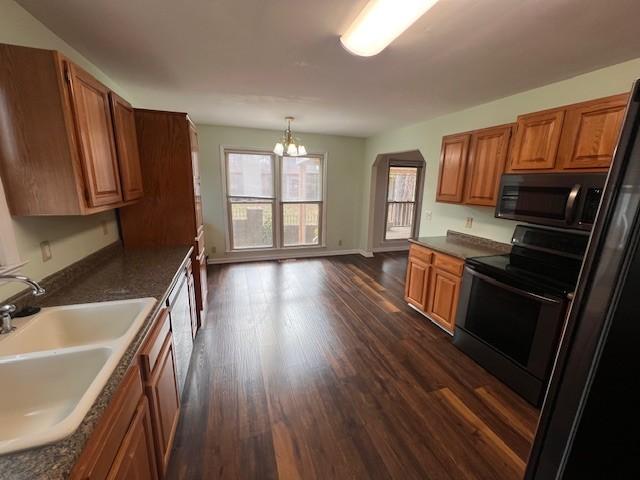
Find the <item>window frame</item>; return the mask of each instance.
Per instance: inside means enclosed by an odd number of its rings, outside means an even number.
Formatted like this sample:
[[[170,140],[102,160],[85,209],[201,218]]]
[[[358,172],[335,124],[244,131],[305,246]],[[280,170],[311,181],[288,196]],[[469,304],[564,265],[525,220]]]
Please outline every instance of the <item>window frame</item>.
[[[327,172],[328,154],[311,152],[301,157],[310,157],[319,158],[321,163],[321,201],[289,201],[283,202],[281,193],[283,180],[281,175],[283,158],[288,156],[279,156],[270,151],[257,147],[241,147],[229,145],[220,145],[222,201],[226,204],[224,208],[225,236],[225,253],[232,254],[238,254],[254,252],[276,251],[290,251],[311,249],[326,248]],[[231,203],[229,199],[228,153],[267,155],[271,157],[274,170],[274,194],[272,215],[273,221],[273,247],[257,247],[233,248],[233,229],[231,211]],[[319,240],[318,244],[284,246],[284,230],[283,211],[285,203],[297,204],[306,203],[316,203],[320,204],[318,224],[319,232],[318,236]],[[260,202],[269,198],[262,199],[258,197],[246,197]]]
[[[411,162],[404,163],[399,161],[391,161],[387,163],[386,174],[385,205],[385,214],[383,226],[383,242],[402,242],[415,237],[417,224],[418,210],[419,187],[421,179],[422,167],[411,163]],[[414,190],[414,197],[413,201],[389,201],[390,176],[392,167],[403,168],[416,168],[416,182]],[[413,204],[413,210],[411,230],[409,237],[405,238],[387,238],[387,230],[389,210],[389,204]]]

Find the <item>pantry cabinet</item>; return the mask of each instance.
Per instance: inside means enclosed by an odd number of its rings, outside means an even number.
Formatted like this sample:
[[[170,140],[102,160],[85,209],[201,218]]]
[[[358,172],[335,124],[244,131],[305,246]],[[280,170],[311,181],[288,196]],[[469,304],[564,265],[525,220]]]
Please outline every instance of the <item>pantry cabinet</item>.
[[[463,260],[439,252],[435,252],[423,246],[413,243],[410,247],[405,286],[405,300],[446,331],[452,334],[455,328],[455,323],[462,273],[464,264]]]
[[[144,173],[143,184],[145,195],[139,202],[119,210],[121,233],[125,248],[169,246],[193,246],[192,265],[194,279],[195,299],[198,317],[197,324],[198,328],[205,320],[207,303],[207,262],[204,238],[197,131],[186,113],[134,109],[140,159]]]
[[[11,215],[31,216],[42,215],[85,215],[116,208],[141,196],[142,191],[126,196],[130,189],[127,174],[131,172],[140,177],[138,161],[132,146],[126,139],[131,137],[131,123],[122,127],[120,116],[115,117],[110,100],[112,92],[90,74],[56,51],[0,44],[0,84],[3,88],[3,100],[0,104],[1,129],[0,142],[0,170]],[[127,151],[119,147],[126,145]]]

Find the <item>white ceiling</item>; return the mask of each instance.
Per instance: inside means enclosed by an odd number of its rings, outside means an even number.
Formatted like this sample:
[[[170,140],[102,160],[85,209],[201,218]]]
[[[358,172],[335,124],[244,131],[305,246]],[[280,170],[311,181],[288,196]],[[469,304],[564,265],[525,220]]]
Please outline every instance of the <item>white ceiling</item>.
[[[451,112],[640,56],[640,36],[638,32],[640,0],[442,0],[380,55],[370,58],[353,57],[341,48],[338,38],[367,2],[361,0],[17,0],[27,10],[92,61],[133,95],[140,107],[188,111],[196,122],[215,124],[282,129],[284,115],[296,115],[295,131],[367,136],[388,128]]]

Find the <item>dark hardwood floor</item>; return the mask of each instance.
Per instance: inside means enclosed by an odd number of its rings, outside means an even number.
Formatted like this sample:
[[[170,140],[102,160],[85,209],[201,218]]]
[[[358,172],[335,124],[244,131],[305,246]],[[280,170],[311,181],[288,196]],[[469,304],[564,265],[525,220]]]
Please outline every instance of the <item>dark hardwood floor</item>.
[[[538,412],[452,345],[450,337],[404,303],[403,296],[406,254],[380,254],[368,260],[358,255],[282,262],[249,263],[215,267],[209,271],[210,315],[197,337],[168,476],[173,479],[351,479],[516,479],[522,476]]]

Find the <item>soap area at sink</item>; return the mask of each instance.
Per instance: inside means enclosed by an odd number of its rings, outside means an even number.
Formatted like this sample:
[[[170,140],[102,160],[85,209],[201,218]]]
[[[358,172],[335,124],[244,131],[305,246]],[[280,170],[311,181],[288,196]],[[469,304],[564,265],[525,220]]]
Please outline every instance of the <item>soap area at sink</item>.
[[[43,308],[38,314],[13,321],[16,330],[0,336],[0,384],[4,393],[0,396],[0,454],[41,446],[64,438],[75,431],[111,376],[123,355],[158,301],[154,298],[135,299]]]

